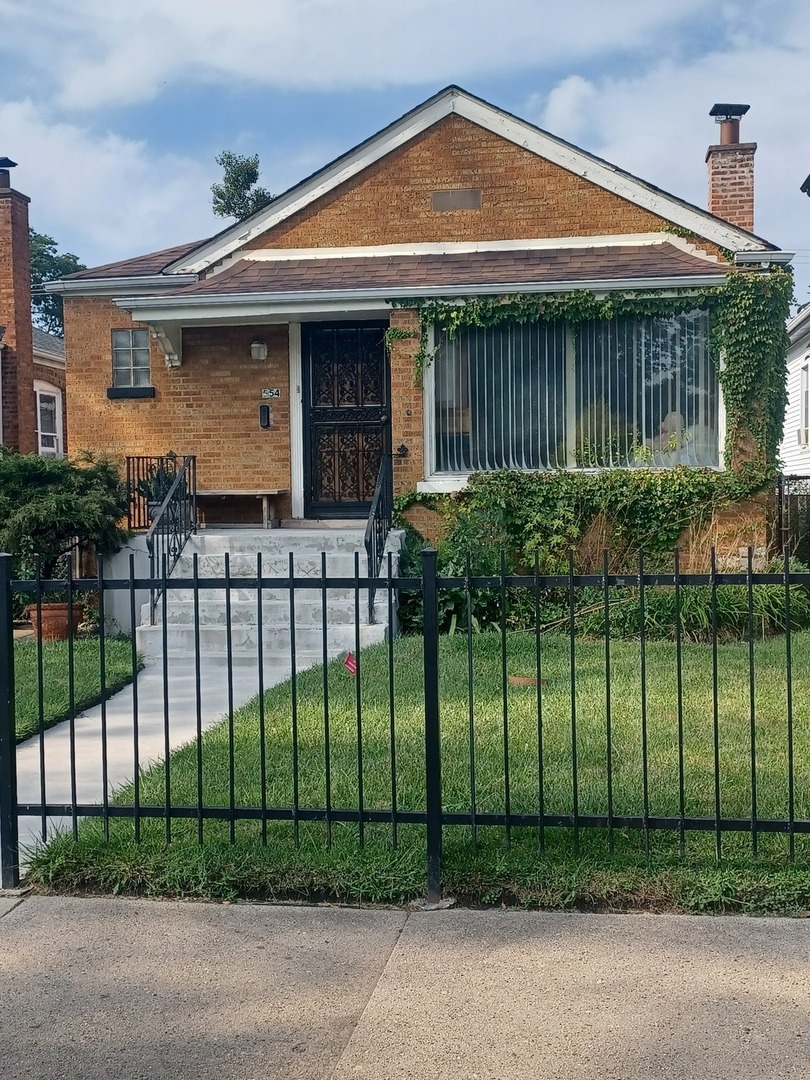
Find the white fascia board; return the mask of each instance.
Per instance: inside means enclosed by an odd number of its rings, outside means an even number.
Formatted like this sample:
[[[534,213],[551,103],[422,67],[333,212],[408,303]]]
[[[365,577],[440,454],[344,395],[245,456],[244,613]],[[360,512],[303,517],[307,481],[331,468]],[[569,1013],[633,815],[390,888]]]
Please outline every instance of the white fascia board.
[[[175,306],[161,305],[159,297],[141,301],[135,298],[115,300],[117,306],[131,313],[137,321],[153,325],[163,324],[166,320],[185,326],[214,323],[219,324],[253,322],[262,323],[277,322],[281,323],[308,317],[316,318],[326,315],[339,316],[345,314],[367,318],[387,317],[391,310],[385,299],[335,299],[333,294],[324,294],[328,299],[315,300],[294,293],[292,300],[274,296],[266,300],[260,296],[246,297],[196,298],[207,302],[191,304],[189,299],[175,299]]]
[[[652,233],[601,235],[569,237],[533,238],[513,240],[445,242],[435,243],[410,243],[369,246],[322,248],[253,249],[240,253],[240,261],[253,262],[285,262],[290,261],[407,256],[469,254],[479,253],[568,249],[585,249],[609,247],[637,247],[659,245],[668,243],[716,265],[719,260],[676,235],[660,231]]]
[[[806,337],[810,336],[810,304],[808,304],[792,319],[788,321],[787,328],[789,334],[792,347],[802,342]]]
[[[137,293],[152,293],[157,289],[175,289],[179,286],[196,284],[199,275],[193,274],[167,276],[163,274],[125,277],[88,279],[73,281],[64,280],[51,282],[42,286],[44,292],[70,296],[111,296],[120,295],[123,290],[127,290],[131,296]]]
[[[782,264],[786,265],[792,262],[796,252],[783,251],[761,250],[736,251],[734,260],[736,264],[746,265],[753,264],[760,264],[764,266],[775,264]]]
[[[725,274],[707,273],[706,275],[678,276],[637,279],[590,280],[531,283],[515,282],[456,286],[330,290],[188,296],[184,297],[131,297],[114,300],[116,304],[146,322],[168,319],[175,321],[241,314],[245,318],[283,312],[334,309],[351,310],[346,305],[356,304],[365,309],[375,301],[385,309],[389,298],[458,297],[484,295],[511,295],[519,293],[554,293],[580,291],[607,293],[615,291],[676,290],[692,290],[721,285],[725,280]]]
[[[33,357],[33,361],[35,365],[61,371],[65,371],[65,358],[50,354],[46,354],[39,352],[34,352]]]
[[[195,251],[192,259],[181,259],[166,269],[168,274],[198,272],[221,260],[417,136],[442,119],[454,113],[563,168],[720,246],[734,251],[761,249],[762,240],[698,208],[684,203],[580,149],[463,92],[453,88],[402,119],[279,198],[254,217],[250,224],[240,223]]]

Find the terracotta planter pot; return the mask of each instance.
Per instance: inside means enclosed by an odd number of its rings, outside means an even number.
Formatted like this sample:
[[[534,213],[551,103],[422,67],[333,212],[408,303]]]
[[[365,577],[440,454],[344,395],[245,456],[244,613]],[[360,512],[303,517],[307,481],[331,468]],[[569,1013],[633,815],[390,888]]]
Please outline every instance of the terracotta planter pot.
[[[65,603],[42,603],[38,612],[37,605],[29,605],[27,610],[35,635],[44,640],[67,640],[69,628],[69,605]],[[74,603],[72,607],[72,633],[76,634],[85,614],[83,605]]]

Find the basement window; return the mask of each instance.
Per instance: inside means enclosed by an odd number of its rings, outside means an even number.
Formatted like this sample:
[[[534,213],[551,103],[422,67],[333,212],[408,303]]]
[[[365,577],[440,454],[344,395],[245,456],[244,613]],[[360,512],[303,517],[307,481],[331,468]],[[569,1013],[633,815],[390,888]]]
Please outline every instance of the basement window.
[[[112,331],[112,362],[113,387],[148,387],[150,383],[150,359],[149,332],[145,329],[131,329],[121,330],[117,329]]]

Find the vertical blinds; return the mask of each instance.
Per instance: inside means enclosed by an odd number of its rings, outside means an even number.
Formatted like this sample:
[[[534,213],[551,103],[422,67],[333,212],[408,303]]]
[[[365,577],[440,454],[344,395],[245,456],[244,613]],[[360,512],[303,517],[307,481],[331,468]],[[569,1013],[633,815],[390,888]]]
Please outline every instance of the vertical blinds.
[[[704,311],[665,319],[623,319],[587,322],[574,330],[561,323],[507,324],[497,327],[465,330],[452,340],[445,334],[438,334],[434,381],[435,467],[437,473],[457,474],[506,468],[525,470],[564,468],[666,466],[678,464],[718,465],[718,397],[716,368],[709,352],[709,319]]]

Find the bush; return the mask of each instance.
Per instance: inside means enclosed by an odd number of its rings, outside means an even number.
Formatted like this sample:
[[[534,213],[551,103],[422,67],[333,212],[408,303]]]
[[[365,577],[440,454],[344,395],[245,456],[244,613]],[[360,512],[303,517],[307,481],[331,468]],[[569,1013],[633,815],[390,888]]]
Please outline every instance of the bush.
[[[74,541],[93,545],[99,554],[110,554],[119,549],[127,534],[120,524],[127,511],[128,495],[115,464],[107,459],[95,459],[88,454],[74,460],[20,454],[0,447],[0,549],[15,555],[15,572],[21,577],[33,576],[39,559],[43,578],[54,577]]]

